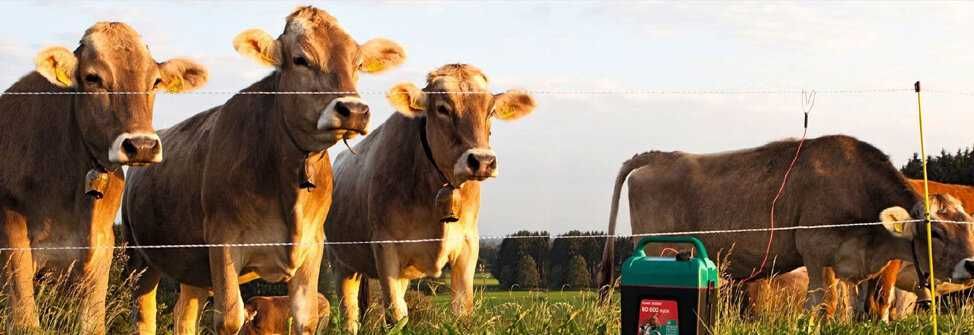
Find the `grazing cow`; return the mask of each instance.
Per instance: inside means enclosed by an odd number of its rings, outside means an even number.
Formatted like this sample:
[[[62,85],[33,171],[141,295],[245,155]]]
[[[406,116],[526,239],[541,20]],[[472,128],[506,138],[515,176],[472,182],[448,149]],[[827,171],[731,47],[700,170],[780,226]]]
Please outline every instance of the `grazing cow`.
[[[866,302],[868,311],[872,317],[884,321],[888,321],[895,287],[914,291],[918,297],[918,304],[925,307],[931,300],[927,289],[916,287],[917,281],[916,271],[912,264],[905,264],[900,260],[891,260],[876,277],[865,284],[868,293]],[[949,194],[949,199],[955,199],[951,206],[941,208],[935,207],[930,211],[942,219],[950,221],[971,221],[970,217],[966,212],[965,208],[974,208],[974,186],[949,184],[930,181],[929,186],[929,193],[938,193],[931,196],[933,205],[942,203],[945,195]],[[918,193],[923,194],[925,190],[923,180],[910,179],[910,184]],[[938,287],[938,291],[956,291],[966,287],[946,284],[945,287]]]
[[[246,312],[246,318],[239,335],[283,335],[288,334],[288,327],[291,316],[290,311],[290,302],[288,296],[256,296],[247,300],[245,308]],[[323,294],[318,293],[317,298],[318,306],[317,319],[327,321],[330,314],[330,304]]]
[[[868,313],[872,319],[887,322],[897,314],[903,315],[904,306],[914,304],[917,296],[929,297],[926,290],[917,289],[917,274],[911,263],[902,266],[903,260],[890,260],[878,273],[868,276],[868,280],[861,281],[856,309]],[[764,278],[748,284],[748,295],[755,301],[760,301],[763,297],[771,295],[778,296],[787,295],[806,291],[808,279],[803,267],[801,272],[793,271],[788,274],[774,277],[770,286]],[[945,194],[932,194],[931,199],[931,211],[936,219],[956,221],[969,221],[970,217],[956,198]],[[938,283],[938,293],[950,293],[970,286],[965,283],[945,283]],[[826,303],[826,310],[834,310],[838,301],[831,300]],[[896,314],[893,310],[894,304],[898,306]],[[925,248],[919,256],[926,256]],[[838,296],[838,293],[833,291],[830,296]],[[907,301],[896,301],[896,298],[903,298]],[[908,293],[915,290],[916,295]],[[897,290],[906,292],[898,293]]]
[[[788,271],[806,265],[809,278],[809,294],[805,307],[820,306],[824,287],[832,287],[836,279],[858,282],[877,272],[891,259],[914,260],[914,251],[925,250],[925,236],[919,233],[922,224],[900,222],[923,217],[923,201],[881,151],[868,144],[847,136],[827,136],[807,141],[775,210],[776,227],[813,226],[882,220],[883,226],[777,231],[770,250],[768,266],[757,277],[768,275],[773,264],[775,271]],[[697,155],[675,152],[652,152],[637,155],[623,164],[615,183],[608,232],[615,233],[619,193],[628,176],[632,232],[636,234],[720,229],[767,228],[770,206],[799,141],[786,140],[751,149],[719,154]],[[934,257],[936,274],[943,280],[970,280],[974,271],[974,235],[969,225],[934,224]],[[727,269],[729,276],[738,279],[749,277],[760,267],[768,238],[767,234],[712,234],[698,236],[710,249],[732,251]],[[599,284],[606,285],[612,278],[613,243],[606,243]],[[927,262],[922,258],[918,260],[925,267]]]
[[[399,65],[406,57],[401,47],[390,40],[375,39],[359,46],[329,13],[312,7],[301,7],[288,16],[284,32],[276,39],[261,30],[246,30],[234,39],[237,51],[275,69],[272,73],[243,91],[321,92],[317,94],[236,94],[223,105],[204,111],[160,133],[167,146],[167,162],[146,169],[132,169],[122,214],[132,245],[189,244],[224,244],[286,242],[294,245],[266,247],[239,247],[225,246],[205,248],[139,249],[137,255],[149,267],[137,285],[139,329],[143,333],[155,333],[155,290],[162,272],[182,283],[176,308],[177,333],[195,333],[201,300],[207,297],[209,288],[214,292],[216,328],[220,334],[235,334],[242,326],[245,315],[239,284],[259,277],[270,282],[287,282],[293,320],[293,333],[311,334],[317,325],[316,290],[323,249],[324,234],[322,226],[332,200],[332,173],[327,148],[344,139],[366,132],[370,113],[367,105],[356,93],[357,72],[377,72]]]
[[[490,93],[485,75],[474,66],[450,63],[428,74],[425,88],[421,89],[409,83],[398,84],[389,91],[388,99],[398,112],[354,148],[357,155],[345,151],[337,157],[335,167],[335,194],[344,201],[335,203],[325,225],[329,242],[423,239],[444,239],[436,242],[330,245],[328,255],[338,277],[347,331],[357,333],[360,308],[358,294],[363,275],[380,280],[386,303],[397,322],[408,315],[404,298],[409,280],[427,276],[438,277],[446,264],[450,265],[454,311],[461,315],[472,311],[473,279],[479,248],[478,216],[480,204],[480,182],[497,175],[497,160],[489,144],[491,119],[514,120],[531,112],[535,104],[531,96],[520,92]]]
[[[117,22],[100,22],[88,29],[74,53],[62,47],[51,47],[40,52],[35,59],[37,69],[14,83],[6,92],[55,92],[65,95],[0,95],[0,156],[7,158],[0,170],[0,248],[32,248],[74,246],[92,248],[75,250],[20,250],[0,253],[0,263],[6,265],[2,280],[10,298],[14,333],[40,326],[34,298],[33,281],[38,271],[74,268],[80,282],[91,291],[84,296],[82,306],[82,327],[86,333],[104,333],[105,300],[108,286],[108,275],[115,238],[112,227],[121,199],[124,181],[121,166],[159,163],[162,159],[162,144],[152,128],[154,92],[160,89],[176,92],[192,89],[205,84],[207,71],[191,61],[179,58],[157,64],[137,32],[126,24]],[[145,94],[107,94],[113,92],[145,92]]]

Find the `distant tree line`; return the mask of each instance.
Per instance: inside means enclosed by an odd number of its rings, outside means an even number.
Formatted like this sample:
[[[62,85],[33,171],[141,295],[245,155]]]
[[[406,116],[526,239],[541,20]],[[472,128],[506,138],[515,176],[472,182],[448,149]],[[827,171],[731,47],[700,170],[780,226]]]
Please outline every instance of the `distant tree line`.
[[[928,156],[927,167],[929,179],[941,182],[955,184],[974,185],[974,151],[970,148],[963,148],[952,154],[943,149],[938,156]],[[922,163],[919,154],[915,153],[912,157],[901,170],[909,178],[919,179],[923,177],[922,168]]]
[[[485,245],[481,247],[481,263],[499,282],[501,289],[586,289],[595,287],[595,278],[598,272],[606,239],[603,232],[589,232],[573,231],[551,238],[547,232],[538,232],[520,231],[503,240],[499,245]],[[616,238],[615,268],[618,274],[618,265],[632,254],[632,244],[628,238]]]

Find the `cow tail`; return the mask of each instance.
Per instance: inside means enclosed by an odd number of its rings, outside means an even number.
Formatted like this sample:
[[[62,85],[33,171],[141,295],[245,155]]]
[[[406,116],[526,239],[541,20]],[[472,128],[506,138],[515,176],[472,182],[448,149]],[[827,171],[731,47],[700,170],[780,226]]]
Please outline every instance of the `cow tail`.
[[[650,164],[656,156],[661,152],[648,152],[635,155],[630,159],[623,163],[615,181],[611,203],[608,231],[601,263],[597,278],[597,282],[599,286],[600,300],[605,303],[608,302],[613,290],[615,278],[614,267],[615,237],[619,204],[622,187],[629,174],[634,170]]]

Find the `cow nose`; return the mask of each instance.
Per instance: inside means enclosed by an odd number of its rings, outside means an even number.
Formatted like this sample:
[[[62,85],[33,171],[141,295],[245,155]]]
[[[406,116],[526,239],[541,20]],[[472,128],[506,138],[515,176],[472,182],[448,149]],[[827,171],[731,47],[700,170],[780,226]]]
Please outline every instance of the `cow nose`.
[[[336,134],[345,138],[349,138],[345,135],[352,136],[356,134],[366,135],[370,117],[370,112],[368,104],[355,96],[338,97],[331,101],[326,109],[322,111],[316,124],[317,128],[323,130],[342,130]]]
[[[492,176],[497,166],[496,156],[494,154],[487,152],[482,152],[479,151],[475,152],[471,152],[467,157],[467,165],[473,176],[484,178]]]
[[[969,272],[967,273],[974,274],[974,260],[965,260],[964,268]]]
[[[343,118],[349,118],[354,115],[362,117],[368,117],[370,112],[368,105],[360,101],[338,101],[335,106],[336,113]]]
[[[162,148],[160,140],[158,136],[154,134],[130,134],[126,133],[119,136],[115,141],[109,154],[110,161],[117,163],[131,165],[143,165],[161,162],[162,156]]]

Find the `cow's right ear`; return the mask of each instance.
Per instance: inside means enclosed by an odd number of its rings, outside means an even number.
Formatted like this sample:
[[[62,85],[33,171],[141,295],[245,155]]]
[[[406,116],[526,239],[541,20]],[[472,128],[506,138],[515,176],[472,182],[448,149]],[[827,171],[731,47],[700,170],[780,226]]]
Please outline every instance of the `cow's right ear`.
[[[242,55],[250,58],[262,65],[276,67],[281,66],[281,49],[278,41],[270,35],[262,30],[258,29],[249,29],[238,34],[234,39],[233,44],[236,51]]]
[[[880,219],[886,229],[896,237],[907,239],[913,239],[916,231],[916,224],[913,222],[907,222],[913,219],[907,210],[899,206],[895,206],[883,210],[880,215]]]
[[[64,88],[73,87],[75,82],[75,72],[78,61],[73,53],[63,47],[51,47],[41,51],[35,58],[36,71],[53,84]]]
[[[387,94],[387,98],[391,105],[400,113],[408,117],[412,118],[421,116],[425,114],[426,104],[426,93],[421,90],[411,83],[400,83],[390,89]]]

